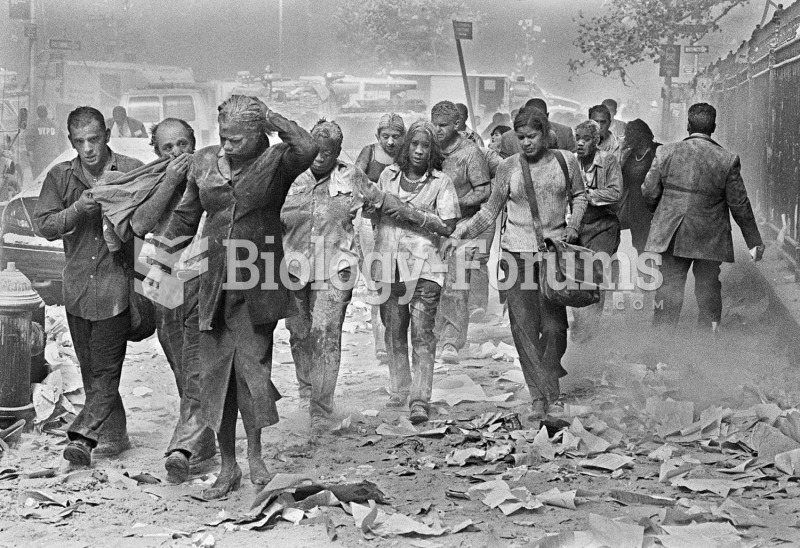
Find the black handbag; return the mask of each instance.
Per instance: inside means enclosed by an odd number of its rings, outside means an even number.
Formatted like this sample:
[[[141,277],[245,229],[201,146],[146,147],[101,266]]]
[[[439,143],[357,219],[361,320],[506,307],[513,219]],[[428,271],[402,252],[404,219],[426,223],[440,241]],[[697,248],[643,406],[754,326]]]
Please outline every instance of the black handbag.
[[[520,153],[520,160],[526,193],[531,210],[537,242],[540,263],[538,281],[539,290],[546,299],[558,305],[578,308],[588,306],[599,302],[601,297],[600,288],[603,277],[603,267],[602,262],[592,260],[595,255],[590,249],[562,241],[544,237],[535,191],[527,160]],[[553,150],[566,179],[566,191],[568,198],[571,194],[571,181],[566,163],[560,151]],[[587,273],[587,265],[590,269]]]

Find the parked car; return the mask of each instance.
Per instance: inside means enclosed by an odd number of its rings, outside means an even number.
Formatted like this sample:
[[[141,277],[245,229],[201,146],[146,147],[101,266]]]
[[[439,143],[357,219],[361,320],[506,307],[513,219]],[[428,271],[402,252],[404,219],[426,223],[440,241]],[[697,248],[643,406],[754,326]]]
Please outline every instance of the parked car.
[[[14,262],[17,268],[31,280],[34,289],[38,291],[46,304],[63,304],[62,283],[62,274],[65,264],[62,240],[49,241],[40,235],[34,221],[34,213],[44,179],[52,167],[61,162],[72,160],[77,155],[71,148],[60,155],[25,189],[6,203],[0,203],[0,264],[4,269],[8,262]],[[133,138],[117,138],[111,140],[110,146],[113,151],[148,163],[156,158],[148,140]]]

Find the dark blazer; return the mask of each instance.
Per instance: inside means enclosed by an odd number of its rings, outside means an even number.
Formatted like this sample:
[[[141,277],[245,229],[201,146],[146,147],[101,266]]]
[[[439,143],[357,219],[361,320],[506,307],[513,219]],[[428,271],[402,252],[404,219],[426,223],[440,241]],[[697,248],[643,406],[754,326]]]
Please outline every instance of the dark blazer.
[[[208,253],[207,271],[202,275],[199,300],[200,330],[211,330],[223,306],[223,283],[245,282],[253,275],[259,276],[256,283],[247,284],[246,288],[230,290],[243,292],[253,324],[271,323],[292,314],[294,307],[290,303],[289,289],[281,282],[280,269],[283,258],[281,212],[286,196],[295,178],[311,166],[319,150],[309,132],[272,111],[268,121],[279,128],[279,136],[283,142],[268,148],[234,180],[228,159],[218,145],[207,147],[195,153],[188,173],[186,190],[170,221],[164,236],[169,239],[195,234],[204,210],[207,214],[202,236],[207,239]],[[235,270],[235,280],[228,279],[228,249],[225,240],[242,240],[235,251],[241,266]],[[254,265],[257,272],[248,272],[248,264]],[[271,284],[262,290],[262,283]],[[249,251],[244,245],[253,246]]]
[[[741,167],[738,155],[727,151],[706,135],[694,134],[681,142],[667,144],[658,148],[655,158],[642,186],[642,196],[648,204],[657,205],[645,251],[664,253],[674,240],[672,255],[679,257],[728,262],[734,261],[730,219],[731,214],[741,229],[748,249],[763,244],[740,172]]]

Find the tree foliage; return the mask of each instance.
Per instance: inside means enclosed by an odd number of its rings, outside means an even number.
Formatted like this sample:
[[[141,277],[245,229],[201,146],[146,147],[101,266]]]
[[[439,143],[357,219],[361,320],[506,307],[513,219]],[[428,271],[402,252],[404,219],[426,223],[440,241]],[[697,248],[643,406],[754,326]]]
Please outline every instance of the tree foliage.
[[[337,37],[343,54],[358,66],[371,69],[389,69],[407,67],[437,69],[446,60],[450,65],[455,47],[452,26],[452,19],[474,19],[476,14],[471,12],[464,0],[344,0],[336,13],[338,26]]]
[[[579,35],[574,44],[581,50],[583,58],[570,60],[570,68],[573,73],[584,71],[597,72],[607,77],[619,77],[625,82],[628,78],[626,68],[649,59],[654,61],[659,58],[662,47],[671,36],[676,41],[683,39],[694,40],[719,29],[718,21],[737,5],[747,4],[750,0],[611,0],[605,13],[599,16],[587,17],[581,12],[578,17]],[[702,25],[703,32],[686,32],[685,25]]]

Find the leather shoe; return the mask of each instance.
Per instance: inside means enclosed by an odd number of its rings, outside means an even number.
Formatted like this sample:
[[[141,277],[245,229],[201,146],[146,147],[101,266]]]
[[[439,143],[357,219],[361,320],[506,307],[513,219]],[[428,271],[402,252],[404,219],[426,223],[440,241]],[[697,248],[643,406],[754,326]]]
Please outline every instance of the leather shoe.
[[[457,349],[453,345],[447,344],[442,348],[440,356],[441,360],[445,363],[452,364],[459,364],[459,357]]]
[[[174,451],[168,455],[165,462],[165,468],[167,472],[167,478],[170,483],[179,484],[184,482],[188,479],[190,471],[190,465],[189,460],[185,454],[181,451]]]
[[[75,465],[84,466],[90,466],[92,449],[88,443],[82,439],[77,439],[68,444],[63,453],[64,459]]]
[[[547,404],[545,400],[541,399],[535,399],[532,403],[532,412],[529,417],[529,421],[540,421],[546,418],[547,414]]]
[[[418,424],[423,423],[428,421],[429,417],[428,412],[423,405],[417,403],[417,404],[412,405],[410,412],[409,419],[412,424]]]

